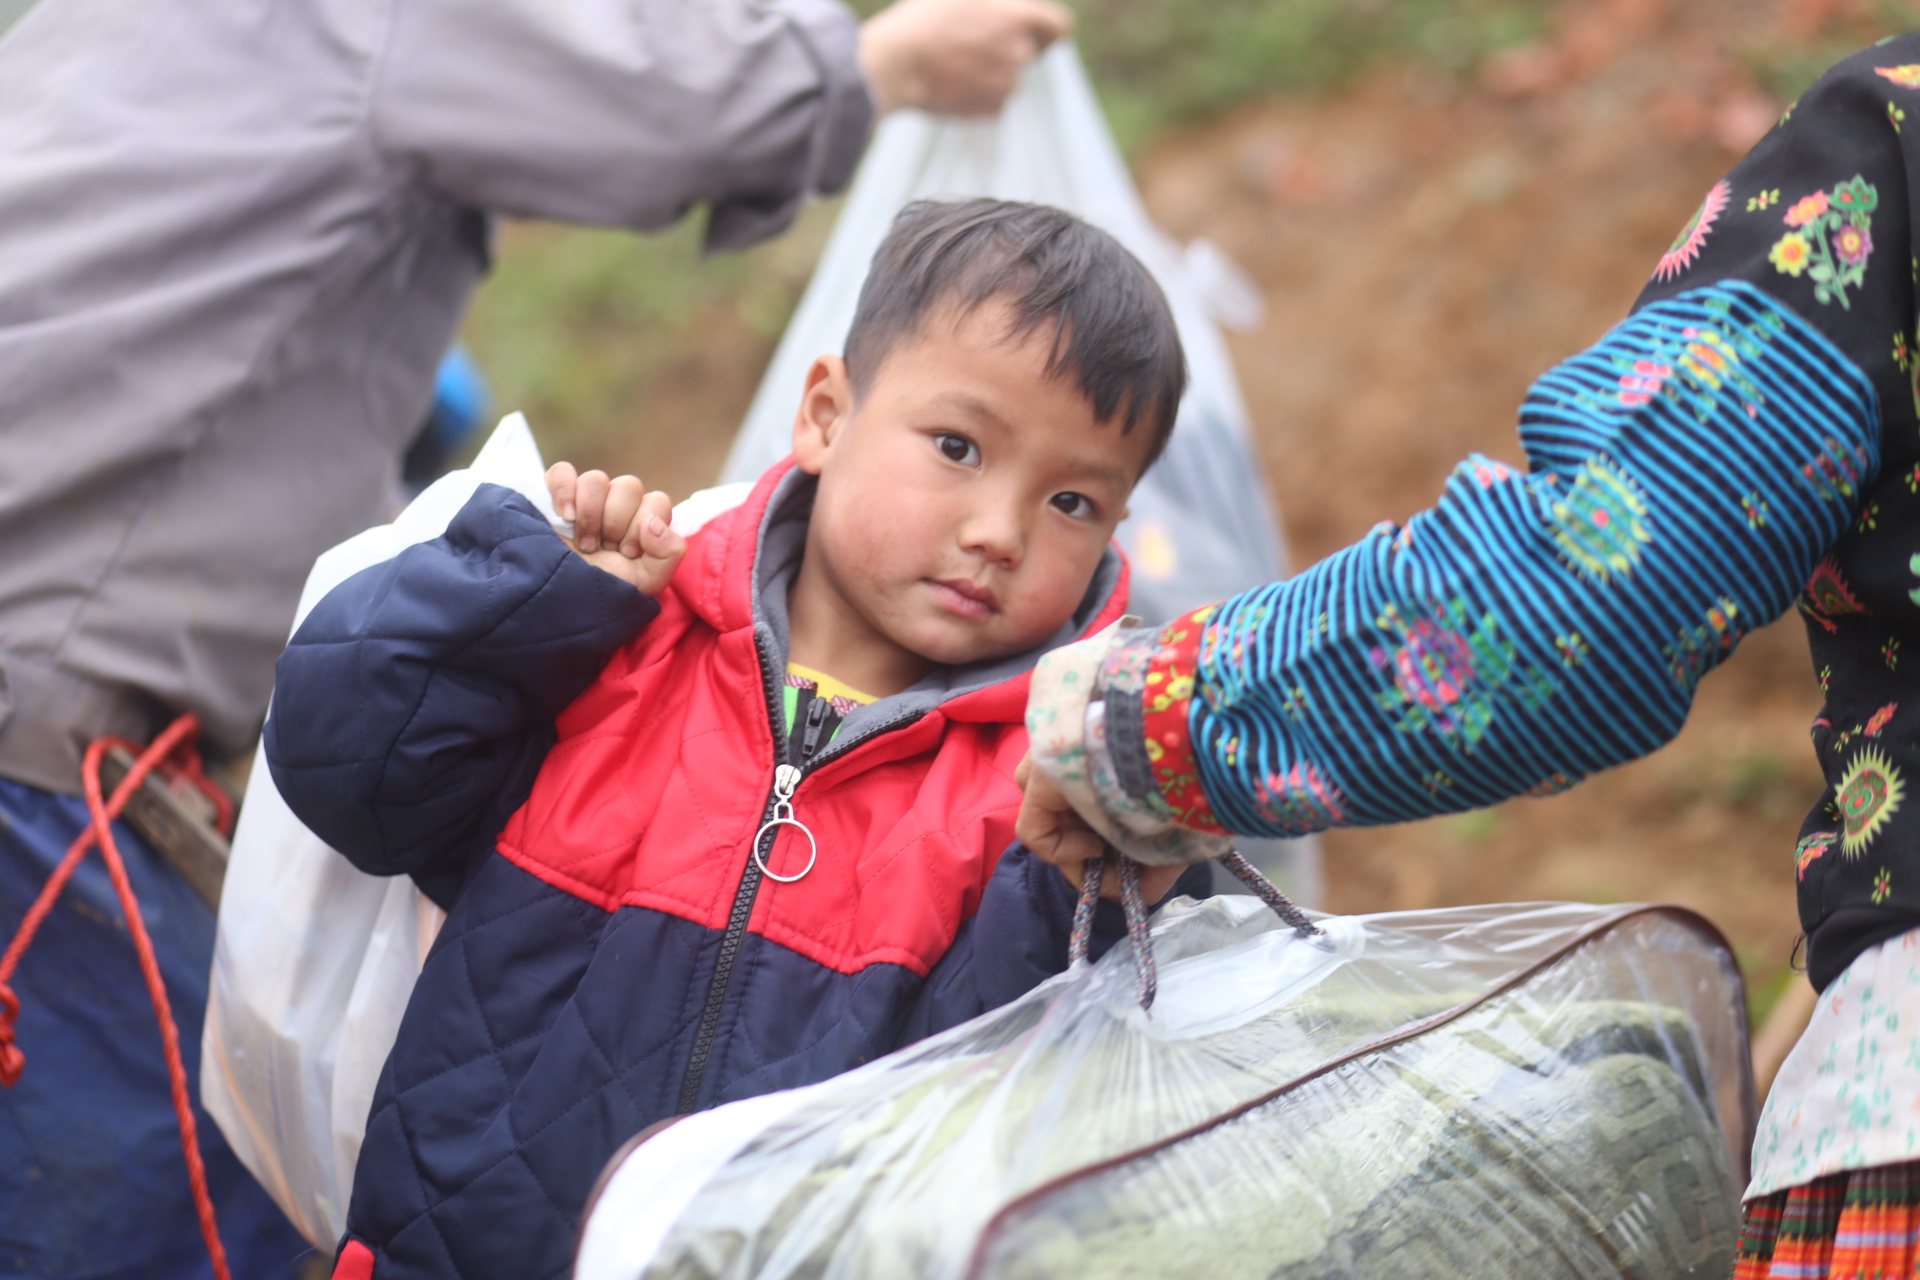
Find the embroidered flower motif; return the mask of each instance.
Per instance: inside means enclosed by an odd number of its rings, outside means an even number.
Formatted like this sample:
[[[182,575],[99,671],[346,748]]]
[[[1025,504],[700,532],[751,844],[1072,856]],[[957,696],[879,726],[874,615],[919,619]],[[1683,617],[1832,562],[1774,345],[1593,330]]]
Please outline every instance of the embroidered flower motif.
[[[1832,242],[1835,253],[1841,260],[1851,265],[1863,265],[1870,255],[1873,247],[1870,233],[1865,227],[1845,226],[1832,235]]]
[[[1764,211],[1779,201],[1780,197],[1780,189],[1773,189],[1763,191],[1748,199],[1746,207],[1748,212]]]
[[[1437,796],[1440,791],[1451,787],[1454,783],[1454,779],[1444,771],[1435,771],[1424,780],[1424,785],[1430,794]]]
[[[1838,838],[1838,833],[1830,832],[1816,832],[1800,839],[1796,846],[1796,878],[1802,881],[1809,865],[1823,856]]]
[[[1897,703],[1888,703],[1877,710],[1870,716],[1866,724],[1864,732],[1867,737],[1877,737],[1891,720],[1897,709]]]
[[[1554,642],[1564,667],[1571,668],[1581,665],[1590,652],[1590,647],[1583,637],[1577,631],[1556,637]]]
[[[1814,192],[1795,203],[1784,216],[1784,220],[1788,226],[1799,228],[1807,226],[1827,213],[1830,207],[1830,197],[1824,192]]]
[[[1736,602],[1723,596],[1717,604],[1706,611],[1702,624],[1691,628],[1683,627],[1676,632],[1674,641],[1662,648],[1669,662],[1669,674],[1684,688],[1691,689],[1706,671],[1735,647],[1742,633],[1735,625],[1739,612]]]
[[[1811,250],[1806,238],[1798,233],[1789,233],[1774,245],[1769,254],[1769,260],[1777,271],[1796,278],[1803,274],[1811,260]]]
[[[1302,834],[1341,824],[1346,820],[1346,800],[1336,785],[1311,764],[1295,764],[1286,774],[1270,774],[1254,788],[1255,798],[1268,818],[1285,831]]]
[[[1657,264],[1653,278],[1664,281],[1676,276],[1696,260],[1713,226],[1730,199],[1731,189],[1723,179],[1711,188],[1701,204]]]
[[[1756,490],[1741,499],[1741,505],[1749,527],[1755,529],[1762,528],[1766,526],[1769,507]],[[1920,465],[1915,469],[1920,472]]]
[[[1896,638],[1890,638],[1882,645],[1881,654],[1884,662],[1889,671],[1897,670],[1897,665],[1899,657],[1900,641]]]
[[[1402,732],[1434,732],[1450,743],[1472,751],[1493,722],[1499,702],[1514,697],[1530,710],[1537,707],[1558,688],[1551,678],[1521,666],[1515,645],[1501,637],[1496,619],[1487,613],[1474,622],[1464,599],[1433,607],[1431,616],[1408,620],[1392,605],[1375,622],[1399,641],[1393,648],[1372,648],[1368,658],[1375,668],[1392,675],[1392,687],[1373,694],[1382,711],[1399,716],[1394,728]]]
[[[1877,207],[1877,188],[1858,174],[1827,192],[1815,191],[1791,205],[1783,220],[1791,230],[1772,247],[1768,258],[1778,272],[1797,279],[1804,274],[1813,282],[1815,299],[1822,304],[1837,302],[1844,309],[1850,308],[1849,290],[1862,285],[1867,261],[1872,252],[1871,216]]]
[[[1618,380],[1619,387],[1618,400],[1624,406],[1634,408],[1646,405],[1660,394],[1666,381],[1672,374],[1671,367],[1651,360],[1637,359],[1630,373],[1622,374]]]
[[[1899,771],[1882,751],[1871,745],[1861,747],[1849,763],[1837,787],[1835,804],[1843,824],[1841,843],[1843,853],[1850,858],[1859,856],[1899,808],[1904,796],[1904,781]]]
[[[1876,73],[1900,87],[1911,89],[1920,88],[1920,64],[1909,64],[1900,66],[1876,68]]]
[[[1545,798],[1561,793],[1576,785],[1576,781],[1564,774],[1555,772],[1528,789],[1522,794],[1529,798]]]
[[[1604,585],[1611,576],[1629,574],[1641,559],[1643,546],[1653,541],[1648,506],[1625,471],[1602,456],[1585,462],[1564,497],[1550,504],[1555,544],[1577,572]]]
[[[1822,452],[1802,467],[1803,480],[1824,501],[1850,501],[1856,494],[1866,463],[1865,451],[1857,447],[1850,450],[1827,436]]]
[[[1883,867],[1879,869],[1875,878],[1871,895],[1872,902],[1877,905],[1885,902],[1891,895],[1891,879],[1889,870]]]
[[[1887,104],[1887,115],[1890,124],[1897,133],[1901,132],[1901,128],[1905,118],[1905,112],[1890,100]]]
[[[1863,532],[1877,529],[1877,519],[1879,512],[1879,505],[1876,501],[1864,506],[1855,521],[1855,530]]]
[[[1840,616],[1865,613],[1865,609],[1843,577],[1834,559],[1830,557],[1818,564],[1804,588],[1799,602],[1802,612],[1830,633],[1838,630],[1833,619]]]

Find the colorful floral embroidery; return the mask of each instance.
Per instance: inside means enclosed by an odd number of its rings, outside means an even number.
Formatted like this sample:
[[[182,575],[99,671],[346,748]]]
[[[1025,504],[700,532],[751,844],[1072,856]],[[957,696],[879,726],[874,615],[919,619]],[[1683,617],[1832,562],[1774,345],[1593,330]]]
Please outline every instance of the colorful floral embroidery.
[[[1702,625],[1678,630],[1673,642],[1662,648],[1669,665],[1669,673],[1683,688],[1692,689],[1704,673],[1734,648],[1743,633],[1735,624],[1740,610],[1730,598],[1724,597],[1706,613]]]
[[[1838,629],[1834,619],[1840,616],[1865,613],[1865,608],[1846,582],[1833,558],[1829,556],[1817,566],[1808,581],[1798,602],[1803,613],[1831,634]]]
[[[1755,491],[1741,499],[1741,504],[1749,529],[1758,529],[1766,527],[1769,506]]]
[[[1604,585],[1612,575],[1626,576],[1640,560],[1643,546],[1654,540],[1647,522],[1648,506],[1624,471],[1603,457],[1585,462],[1564,498],[1550,504],[1555,544],[1577,572]]]
[[[1855,521],[1855,530],[1859,532],[1876,530],[1879,513],[1879,502],[1870,502],[1861,509]]]
[[[1890,100],[1887,104],[1887,114],[1889,122],[1897,134],[1901,132],[1901,128],[1905,118],[1905,112]]]
[[[1800,839],[1796,847],[1796,878],[1802,881],[1809,865],[1823,856],[1838,838],[1838,833],[1830,832],[1816,832]]]
[[[1876,73],[1900,87],[1911,89],[1920,89],[1920,64],[1909,64],[1900,66],[1876,68]]]
[[[1882,645],[1881,654],[1884,663],[1889,671],[1896,671],[1899,658],[1900,642],[1897,638],[1890,638]]]
[[[1866,262],[1872,253],[1871,216],[1877,207],[1877,188],[1858,175],[1827,192],[1815,191],[1790,206],[1783,219],[1791,230],[1770,249],[1769,260],[1778,272],[1797,279],[1804,273],[1813,281],[1815,298],[1821,303],[1838,302],[1844,310],[1851,308],[1847,290],[1863,285]]]
[[[1424,781],[1424,785],[1429,794],[1437,796],[1441,790],[1454,786],[1454,779],[1444,771],[1437,770],[1428,776]]]
[[[1634,361],[1631,371],[1620,375],[1618,399],[1621,405],[1631,408],[1644,406],[1660,395],[1666,382],[1672,375],[1671,367],[1654,361],[1642,359]]]
[[[1859,856],[1899,808],[1904,796],[1904,782],[1900,773],[1884,753],[1874,746],[1863,746],[1849,763],[1837,788],[1835,804],[1843,824],[1841,843],[1843,853],[1850,858]]]
[[[1868,463],[1864,451],[1857,447],[1850,451],[1828,436],[1820,454],[1802,467],[1803,480],[1818,497],[1830,501],[1850,501],[1859,491],[1860,480]]]
[[[1577,632],[1555,637],[1555,646],[1560,654],[1563,667],[1573,668],[1582,664],[1590,652],[1590,647],[1586,640]]]
[[[1308,764],[1297,764],[1285,774],[1270,774],[1254,786],[1255,798],[1266,816],[1283,830],[1296,834],[1304,834],[1344,823],[1346,819],[1346,800],[1339,788],[1318,769]]]
[[[1909,572],[1911,576],[1920,577],[1920,552],[1911,556],[1909,562]],[[1910,601],[1920,606],[1920,588],[1910,588],[1908,592]],[[1920,475],[1920,465],[1916,465],[1915,470],[1916,475]]]
[[[1748,199],[1746,206],[1748,212],[1764,211],[1779,201],[1780,197],[1780,189],[1773,189],[1763,191]]]
[[[1573,787],[1579,781],[1561,773],[1553,773],[1525,791],[1523,795],[1529,798],[1546,798],[1563,792]]]
[[[1497,620],[1489,613],[1474,622],[1464,601],[1456,600],[1434,610],[1434,616],[1409,620],[1391,605],[1376,622],[1396,635],[1397,647],[1372,649],[1368,657],[1377,670],[1391,673],[1394,687],[1374,694],[1381,710],[1399,717],[1394,727],[1401,732],[1434,732],[1450,744],[1471,751],[1494,720],[1499,701],[1516,696],[1529,710],[1538,706],[1558,687],[1551,678],[1521,667],[1513,644],[1500,636]]]
[[[1219,607],[1212,604],[1176,619],[1161,630],[1144,678],[1143,710],[1144,743],[1156,782],[1173,819],[1182,826],[1215,834],[1225,834],[1201,786],[1189,725],[1199,655],[1209,630],[1206,624]]]
[[[1877,710],[1869,717],[1864,730],[1866,737],[1877,737],[1891,720],[1897,709],[1897,703],[1888,703]]]
[[[1711,187],[1702,203],[1659,261],[1653,277],[1657,280],[1667,280],[1677,275],[1696,260],[1715,222],[1728,203],[1731,193],[1728,183],[1723,180]]]
[[[1884,867],[1879,869],[1873,883],[1871,895],[1871,901],[1877,905],[1884,903],[1891,895],[1891,880],[1890,871]]]

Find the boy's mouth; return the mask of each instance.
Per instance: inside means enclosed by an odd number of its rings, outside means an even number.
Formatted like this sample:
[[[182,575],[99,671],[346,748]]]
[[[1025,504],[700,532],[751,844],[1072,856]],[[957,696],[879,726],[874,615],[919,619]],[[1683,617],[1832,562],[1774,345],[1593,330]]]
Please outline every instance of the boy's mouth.
[[[976,620],[984,619],[998,612],[997,600],[992,590],[961,579],[936,580],[924,579],[947,609],[965,618]]]

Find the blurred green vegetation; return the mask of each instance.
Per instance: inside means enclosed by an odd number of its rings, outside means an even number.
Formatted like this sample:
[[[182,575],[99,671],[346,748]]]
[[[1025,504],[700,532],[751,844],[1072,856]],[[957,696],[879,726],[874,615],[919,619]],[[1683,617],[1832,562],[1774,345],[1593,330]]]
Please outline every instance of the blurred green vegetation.
[[[549,457],[568,456],[586,465],[631,469],[676,494],[710,481],[826,237],[835,204],[813,207],[790,235],[742,255],[702,256],[699,213],[663,237],[533,224],[509,226],[502,237],[495,271],[476,298],[463,336],[493,388],[496,408],[525,410]],[[1080,47],[1118,138],[1130,150],[1169,128],[1193,124],[1269,94],[1329,90],[1384,56],[1415,57],[1450,76],[1465,76],[1484,54],[1537,36],[1553,6],[1549,0],[1080,0]],[[878,12],[883,0],[855,0],[862,13]],[[691,394],[700,377],[712,379],[702,395]]]

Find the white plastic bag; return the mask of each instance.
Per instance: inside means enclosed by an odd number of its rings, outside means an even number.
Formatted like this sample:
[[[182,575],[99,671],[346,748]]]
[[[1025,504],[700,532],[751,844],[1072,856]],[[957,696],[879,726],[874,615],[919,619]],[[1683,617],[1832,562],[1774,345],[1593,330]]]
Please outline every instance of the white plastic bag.
[[[298,821],[278,794],[262,754],[255,757],[222,894],[202,1052],[201,1101],[243,1161],[308,1240],[328,1247],[342,1234],[353,1171],[377,1081],[420,967],[445,914],[405,879],[363,875]],[[544,486],[542,461],[524,417],[515,413],[504,419],[470,467],[438,479],[390,524],[367,530],[323,554],[308,575],[294,627],[326,593],[349,576],[440,534],[481,483],[498,483],[524,494],[560,529]]]
[[[1704,919],[1678,908],[1524,904],[1322,919],[1323,937],[1299,938],[1256,901],[1172,902],[1152,930],[1162,989],[1149,1015],[1136,1005],[1128,943],[975,1020],[816,1086],[732,1104],[679,1121],[614,1158],[585,1217],[574,1280],[1109,1280],[1418,1280],[1438,1276],[1576,1280],[1727,1275],[1754,1112],[1742,986],[1728,944]]]
[[[1213,245],[1201,240],[1183,248],[1151,224],[1073,46],[1062,42],[1032,64],[997,118],[964,121],[899,110],[881,122],[817,269],[758,389],[722,474],[730,481],[751,480],[787,453],[805,371],[817,355],[841,351],[874,253],[899,210],[913,200],[987,197],[1047,204],[1066,209],[1109,232],[1151,270],[1169,298],[1185,352],[1191,380],[1169,448],[1130,496],[1130,516],[1115,533],[1132,563],[1131,612],[1154,623],[1276,580],[1285,572],[1284,541],[1249,438],[1248,418],[1218,323],[1244,329],[1260,323],[1261,295]],[[1295,900],[1312,907],[1322,898],[1317,840],[1242,840],[1239,849]],[[1217,874],[1216,892],[1242,893],[1239,881]]]

